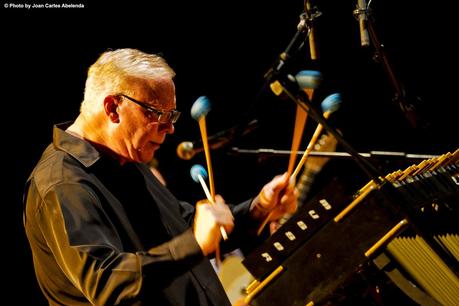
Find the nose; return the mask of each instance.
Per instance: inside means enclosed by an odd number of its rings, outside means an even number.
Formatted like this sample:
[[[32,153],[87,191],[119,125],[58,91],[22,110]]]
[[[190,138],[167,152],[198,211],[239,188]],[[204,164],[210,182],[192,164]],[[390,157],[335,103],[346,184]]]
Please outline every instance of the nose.
[[[168,134],[173,134],[175,130],[174,124],[172,122],[168,121],[169,122],[160,123],[159,126],[159,131]]]

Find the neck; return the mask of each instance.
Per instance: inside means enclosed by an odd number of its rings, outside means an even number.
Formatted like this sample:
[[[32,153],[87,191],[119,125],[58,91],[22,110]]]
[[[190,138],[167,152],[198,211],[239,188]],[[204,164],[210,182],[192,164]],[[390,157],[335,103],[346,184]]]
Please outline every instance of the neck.
[[[93,117],[88,118],[82,113],[77,117],[74,123],[67,128],[67,132],[68,132],[76,136],[93,143],[97,143],[103,145],[105,142],[106,137],[105,137],[103,132],[104,130],[100,123],[98,123],[98,120],[92,119]]]
[[[97,117],[89,117],[92,119],[87,118],[82,112],[80,114],[72,125],[69,126],[66,131],[71,134],[84,140],[90,143],[100,152],[106,155],[108,155],[117,160],[120,164],[124,164],[127,161],[124,159],[111,148],[110,142],[106,142],[109,138],[106,132],[107,129],[103,126],[104,122],[103,120],[98,120]]]

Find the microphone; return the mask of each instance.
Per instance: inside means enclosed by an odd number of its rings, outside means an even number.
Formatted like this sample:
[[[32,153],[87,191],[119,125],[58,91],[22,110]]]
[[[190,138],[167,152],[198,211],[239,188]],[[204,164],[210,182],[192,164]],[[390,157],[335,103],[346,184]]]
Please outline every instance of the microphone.
[[[264,78],[269,82],[276,76],[280,74],[280,72],[287,63],[292,57],[295,54],[304,46],[306,38],[306,33],[308,33],[308,27],[306,13],[300,14],[300,21],[297,26],[297,30],[290,42],[283,52],[279,56],[272,67],[265,73]]]
[[[322,13],[318,10],[316,6],[312,6],[311,4],[311,0],[307,0],[305,4],[304,10],[304,14],[306,19],[306,23],[308,27],[309,31],[309,35],[308,36],[309,40],[309,44],[310,54],[311,60],[317,60],[319,56],[318,53],[317,46],[316,48],[315,29],[314,24],[315,18],[319,17]]]
[[[354,16],[359,20],[360,36],[361,46],[364,47],[368,47],[370,42],[369,40],[369,36],[367,27],[367,23],[368,17],[367,12],[368,12],[366,0],[357,0],[357,6],[355,10],[354,11]]]
[[[258,126],[258,121],[254,119],[244,126],[237,125],[208,137],[208,145],[210,149],[217,149],[227,145],[234,142],[240,137],[245,135],[255,130]],[[187,141],[182,142],[177,146],[177,150],[176,150],[178,157],[184,160],[189,160],[193,158],[197,153],[204,151],[204,148],[202,140],[194,141],[195,142]]]

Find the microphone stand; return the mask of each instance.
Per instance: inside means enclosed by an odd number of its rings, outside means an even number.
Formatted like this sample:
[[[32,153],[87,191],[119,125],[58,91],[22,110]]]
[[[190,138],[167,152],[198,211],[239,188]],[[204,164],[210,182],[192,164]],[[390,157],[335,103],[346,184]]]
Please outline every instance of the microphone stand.
[[[406,92],[404,86],[398,78],[397,78],[386,53],[383,45],[378,38],[373,24],[373,20],[370,15],[371,11],[369,7],[364,8],[364,12],[367,16],[367,24],[370,40],[375,48],[375,55],[374,57],[377,62],[381,63],[386,74],[395,92],[392,101],[396,102],[412,127],[417,128],[420,124],[424,127],[429,126],[428,122],[421,122],[425,118],[420,118],[420,114],[413,103],[408,102]],[[417,101],[422,102],[418,96]]]
[[[380,42],[374,29],[373,20],[370,15],[370,11],[369,5],[363,10],[367,17],[367,26],[369,33],[370,40],[375,47],[375,57],[382,64],[394,90],[395,94],[392,100],[397,103],[404,114],[407,120],[413,128],[427,128],[430,124],[424,117],[420,111],[416,109],[415,105],[407,101],[407,97],[405,89],[403,85],[395,75],[394,71],[389,61],[383,46]],[[455,274],[459,276],[459,264],[452,253],[437,239],[434,239],[432,231],[427,230],[427,226],[424,223],[416,214],[406,202],[402,200],[400,193],[393,187],[388,189],[391,191],[391,197],[403,205],[406,212],[415,230],[440,257],[451,267]],[[417,100],[422,102],[418,96]]]
[[[283,53],[281,53],[277,62],[264,76],[266,80],[264,88],[271,83],[274,77],[278,78],[284,93],[298,105],[303,108],[312,119],[323,126],[330,134],[334,136],[337,140],[373,182],[391,201],[388,203],[399,203],[414,229],[427,243],[444,261],[447,265],[451,266],[456,274],[459,274],[458,262],[448,249],[437,240],[433,238],[432,233],[428,231],[419,216],[417,211],[404,200],[399,191],[389,182],[385,178],[382,173],[350,145],[341,135],[336,129],[330,126],[328,122],[306,96],[302,102],[286,88],[284,81],[279,79],[280,71],[291,57],[291,52],[298,43],[300,41],[297,51],[303,47],[305,40],[311,33],[311,21],[322,14],[318,12],[312,15],[308,14],[310,5],[305,7],[305,12],[300,15],[300,22],[297,27],[297,31],[292,39]],[[396,91],[396,97],[402,110],[405,114],[412,125],[416,127],[418,118],[416,118],[413,105],[406,102],[406,96],[402,86],[395,77],[393,72],[381,45],[378,40],[370,20],[368,26],[371,40],[377,48],[377,54],[383,61],[386,70]],[[306,32],[306,37],[300,40],[300,38]],[[368,5],[366,11],[368,14]]]
[[[275,75],[277,75],[292,56],[292,51],[297,52],[303,48],[305,42],[313,33],[313,24],[314,20],[322,14],[316,7],[312,8],[310,6],[309,1],[308,1],[303,13],[300,16],[300,21],[297,26],[297,31],[289,43],[284,51],[280,54],[278,59],[273,67],[272,67],[265,73],[264,77],[266,80],[266,84],[270,83],[270,82]],[[311,55],[313,58],[317,56],[316,54],[315,45],[310,46],[311,51]]]

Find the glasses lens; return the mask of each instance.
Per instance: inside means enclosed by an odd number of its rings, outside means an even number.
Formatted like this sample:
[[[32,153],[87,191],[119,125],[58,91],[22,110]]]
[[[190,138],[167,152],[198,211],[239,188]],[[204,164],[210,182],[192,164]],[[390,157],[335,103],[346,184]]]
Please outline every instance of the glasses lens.
[[[174,123],[177,121],[181,113],[180,112],[175,110],[164,112],[160,111],[149,105],[143,102],[138,101],[126,95],[122,94],[120,94],[120,96],[129,100],[139,105],[157,117],[158,122],[163,123],[170,123],[168,122]]]
[[[164,123],[168,123],[170,120],[170,112],[163,112],[165,113],[161,113],[158,118],[158,122]]]
[[[158,118],[158,121],[162,123],[167,123],[171,122],[172,123],[176,123],[180,115],[180,113],[181,112],[173,110],[175,111],[170,111],[162,113]]]
[[[181,113],[178,111],[172,111],[171,114],[171,119],[169,119],[173,122],[171,123],[176,123],[176,122],[178,119]]]

